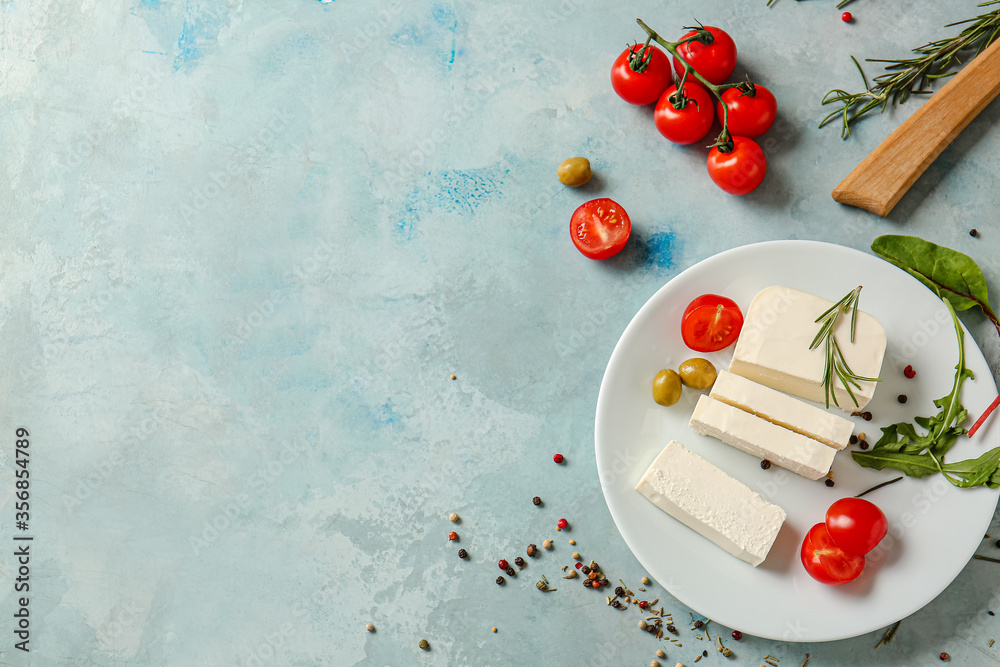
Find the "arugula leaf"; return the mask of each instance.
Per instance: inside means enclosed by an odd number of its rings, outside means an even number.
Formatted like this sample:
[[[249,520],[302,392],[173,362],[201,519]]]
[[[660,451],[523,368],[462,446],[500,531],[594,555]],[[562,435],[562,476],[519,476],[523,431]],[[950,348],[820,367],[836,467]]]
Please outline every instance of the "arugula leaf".
[[[1000,446],[976,458],[952,463],[944,463],[944,457],[966,430],[959,425],[967,418],[967,412],[960,402],[961,387],[966,380],[975,377],[965,365],[964,333],[951,300],[943,299],[953,320],[958,340],[959,360],[951,393],[933,402],[940,411],[932,417],[916,417],[913,421],[927,432],[920,435],[913,423],[901,422],[882,428],[882,435],[870,451],[851,452],[854,460],[862,466],[878,469],[889,467],[898,469],[908,476],[920,478],[940,471],[954,486],[964,488],[985,485],[996,489],[1000,484]]]
[[[984,275],[974,260],[962,253],[949,248],[943,247],[917,237],[897,235],[885,235],[874,239],[871,248],[877,255],[911,274],[959,311],[979,306],[1000,333],[1000,320],[989,304],[987,284]]]

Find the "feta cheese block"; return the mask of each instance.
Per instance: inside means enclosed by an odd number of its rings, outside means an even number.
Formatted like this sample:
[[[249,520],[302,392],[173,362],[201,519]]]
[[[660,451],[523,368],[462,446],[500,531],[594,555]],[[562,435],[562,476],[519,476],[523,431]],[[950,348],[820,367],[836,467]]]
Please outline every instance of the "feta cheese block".
[[[835,303],[817,296],[783,286],[773,286],[761,290],[753,299],[745,317],[729,371],[774,389],[817,402],[826,402],[823,381],[825,351],[822,345],[813,350],[808,349],[821,326],[814,320]],[[886,344],[885,330],[875,317],[859,310],[856,323],[855,342],[851,343],[851,313],[841,313],[834,334],[849,367],[858,376],[875,378],[879,376]],[[859,381],[860,388],[852,387],[857,406],[838,379],[834,379],[834,394],[838,405],[847,412],[864,408],[871,399],[878,383],[869,381]]]
[[[715,438],[731,446],[813,480],[822,478],[830,471],[836,450],[822,443],[703,394],[697,403],[689,424],[697,433]]]
[[[844,449],[848,444],[855,425],[849,420],[738,375],[721,370],[711,390],[711,397],[820,442],[838,450]]]
[[[670,441],[645,472],[635,488],[654,505],[732,554],[756,567],[765,559],[787,516],[782,508],[767,501],[761,496],[716,466],[688,450],[678,441]]]

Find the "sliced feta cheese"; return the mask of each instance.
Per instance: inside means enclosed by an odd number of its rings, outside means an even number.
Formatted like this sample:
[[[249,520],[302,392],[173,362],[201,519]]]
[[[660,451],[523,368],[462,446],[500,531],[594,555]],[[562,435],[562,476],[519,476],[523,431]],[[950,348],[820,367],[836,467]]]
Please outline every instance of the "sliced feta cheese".
[[[756,567],[765,559],[786,517],[784,509],[767,501],[761,496],[711,463],[688,450],[679,442],[671,441],[664,448],[643,475],[636,487],[639,492],[659,508],[732,554]]]
[[[849,420],[738,375],[721,370],[711,390],[711,397],[783,427],[819,441],[838,450],[846,448],[855,425]]]
[[[835,303],[814,295],[783,286],[772,286],[760,291],[754,298],[747,312],[729,371],[781,391],[814,401],[825,402],[823,379],[825,364],[825,351],[822,345],[813,350],[808,349],[821,326],[814,320]],[[886,345],[886,334],[880,323],[871,315],[859,310],[856,324],[855,341],[851,342],[850,329],[851,313],[843,313],[838,320],[835,336],[848,365],[857,376],[878,378]],[[857,401],[856,405],[839,380],[834,378],[834,391],[838,405],[847,412],[864,408],[871,399],[878,383],[869,381],[859,382],[861,388],[851,387]]]
[[[698,433],[712,437],[759,458],[764,459],[812,480],[823,478],[829,472],[837,450],[817,441],[703,394],[697,403],[689,424]]]

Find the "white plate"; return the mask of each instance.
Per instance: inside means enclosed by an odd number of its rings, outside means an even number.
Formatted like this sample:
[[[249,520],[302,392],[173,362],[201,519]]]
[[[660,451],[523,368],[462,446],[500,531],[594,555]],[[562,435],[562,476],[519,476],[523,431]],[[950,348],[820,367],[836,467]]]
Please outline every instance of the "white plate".
[[[836,300],[861,283],[861,308],[879,319],[887,331],[888,345],[881,375],[884,379],[867,409],[875,415],[870,423],[857,418],[855,433],[866,432],[871,443],[878,439],[880,426],[938,412],[931,401],[951,392],[957,358],[957,339],[946,308],[934,294],[909,275],[877,257],[832,244],[807,241],[775,241],[741,247],[713,256],[684,271],[654,294],[627,326],[608,363],[598,398],[595,431],[597,465],[606,501],[623,538],[647,571],[677,599],[708,618],[753,635],[787,641],[825,641],[846,638],[882,628],[913,613],[935,598],[960,572],[982,540],[997,504],[999,490],[955,488],[940,476],[903,480],[866,496],[882,508],[891,524],[882,558],[870,558],[861,578],[845,586],[826,586],[811,579],[799,562],[798,549],[808,528],[822,520],[829,504],[901,474],[892,470],[877,471],[860,467],[844,449],[833,463],[836,485],[830,488],[778,468],[762,471],[757,459],[713,439],[695,434],[686,424],[700,393],[686,388],[680,403],[665,409],[651,399],[652,378],[661,368],[675,368],[688,357],[707,356],[720,368],[727,368],[733,348],[704,356],[691,351],[681,342],[680,320],[687,303],[702,293],[718,293],[734,299],[745,313],[752,297],[763,287],[782,284]],[[734,557],[655,507],[633,488],[658,451],[674,438],[785,509],[789,516],[765,562],[757,569]],[[964,383],[962,401],[971,416],[966,426],[996,397],[996,387],[985,359],[970,335],[965,331],[966,365],[977,377]],[[996,418],[971,440],[963,438],[948,455],[949,462],[978,456],[999,441]],[[905,380],[902,370],[911,363],[918,375]],[[906,393],[909,402],[900,405],[896,396]]]

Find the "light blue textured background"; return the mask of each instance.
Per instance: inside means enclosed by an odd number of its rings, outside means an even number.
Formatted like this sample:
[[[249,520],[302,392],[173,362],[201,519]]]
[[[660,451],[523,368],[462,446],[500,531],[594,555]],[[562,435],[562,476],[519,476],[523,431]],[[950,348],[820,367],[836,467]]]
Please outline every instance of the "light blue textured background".
[[[970,253],[1000,290],[996,220],[1000,106],[991,105],[936,162],[886,221],[832,202],[829,191],[918,104],[864,121],[846,143],[835,128],[815,129],[828,88],[859,85],[848,56],[891,57],[952,30],[940,26],[976,13],[973,2],[855,1],[855,24],[843,24],[832,0],[637,2],[306,1],[6,0],[0,3],[0,164],[2,168],[0,267],[2,536],[12,532],[12,428],[22,424],[32,432],[32,654],[13,652],[14,592],[5,584],[0,603],[0,663],[19,665],[376,665],[647,664],[660,645],[579,585],[544,596],[531,588],[536,571],[554,579],[574,548],[632,584],[643,574],[603,505],[593,453],[593,413],[604,366],[627,321],[655,290],[685,267],[726,248],[772,238],[820,239],[863,249],[880,233],[912,233]],[[636,15],[671,37],[696,19],[728,30],[741,48],[739,69],[773,89],[781,120],[764,140],[770,171],[761,189],[745,199],[726,196],[704,174],[705,148],[677,148],[659,138],[647,109],[629,107],[611,92],[607,71],[626,42],[640,38]],[[962,665],[996,665],[1000,622],[985,611],[1000,608],[1000,565],[974,560],[938,599],[903,623],[893,644],[873,651],[880,633],[828,644],[799,645],[744,638],[732,665],[757,665],[768,652],[787,667],[812,654],[812,665],[934,664],[943,649]],[[602,264],[583,259],[567,237],[568,216],[580,202],[596,196],[612,196],[632,214],[634,236],[623,254]],[[558,546],[505,588],[495,586],[496,558],[555,537]],[[572,154],[590,157],[598,177],[579,191],[559,185],[554,167]],[[964,316],[994,369],[1000,360],[997,334],[977,314]],[[663,663],[690,662],[702,644],[692,639]],[[653,586],[677,619],[688,610]],[[553,532],[560,515],[572,520],[572,534]],[[8,554],[1,563],[8,583],[15,566]],[[562,469],[550,462],[556,450],[568,456]],[[457,546],[444,537],[453,527],[462,535]],[[980,553],[1000,555],[989,539]]]

